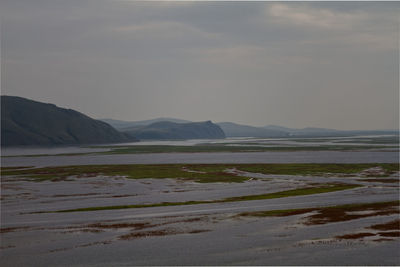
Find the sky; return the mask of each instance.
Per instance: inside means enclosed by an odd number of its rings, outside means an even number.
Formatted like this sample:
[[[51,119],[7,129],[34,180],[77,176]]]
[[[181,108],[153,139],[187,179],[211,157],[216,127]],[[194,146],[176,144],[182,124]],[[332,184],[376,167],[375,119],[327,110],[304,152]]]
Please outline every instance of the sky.
[[[150,119],[158,117],[172,117],[194,121],[211,120],[215,122],[229,121],[248,125],[261,126],[272,124],[290,127],[321,127],[347,130],[364,129],[395,129],[399,127],[399,24],[400,2],[167,2],[118,0],[1,0],[1,94],[20,96],[77,110],[94,118],[109,118],[131,121]]]

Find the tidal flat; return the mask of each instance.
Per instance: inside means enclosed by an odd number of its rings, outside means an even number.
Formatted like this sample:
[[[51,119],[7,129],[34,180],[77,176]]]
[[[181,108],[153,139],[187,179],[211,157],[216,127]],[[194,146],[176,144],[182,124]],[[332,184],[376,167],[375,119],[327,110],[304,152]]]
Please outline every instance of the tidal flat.
[[[130,162],[93,164],[93,157],[101,157],[105,155],[68,156],[79,164],[67,164],[62,156],[26,157],[23,165],[20,157],[2,158],[1,179],[1,196],[0,261],[3,266],[42,266],[46,265],[69,266],[173,265],[400,265],[399,190],[399,169],[398,156],[388,151],[341,152],[343,162],[335,162],[330,151],[311,151],[315,157],[300,163],[286,158],[276,163],[264,159],[264,162],[231,162],[233,155],[247,157],[248,153],[204,153],[194,154],[200,162],[134,164]],[[207,157],[216,154],[223,160],[219,163],[205,164]],[[172,159],[179,159],[179,153],[162,153]],[[314,162],[323,153],[327,159],[323,162]],[[117,162],[120,156],[134,155],[106,155]],[[294,150],[292,156],[301,157],[302,153]],[[278,151],[271,155],[280,160]],[[385,155],[381,162],[376,155]],[[49,157],[54,161],[44,164]]]

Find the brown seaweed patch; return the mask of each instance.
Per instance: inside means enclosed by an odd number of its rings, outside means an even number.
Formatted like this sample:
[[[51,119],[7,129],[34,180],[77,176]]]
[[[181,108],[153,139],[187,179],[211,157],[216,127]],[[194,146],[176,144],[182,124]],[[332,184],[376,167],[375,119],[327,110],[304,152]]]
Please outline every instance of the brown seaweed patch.
[[[160,236],[175,235],[184,232],[179,232],[173,229],[160,229],[162,230],[157,230],[141,232],[135,232],[119,236],[119,239],[122,240],[128,240],[142,238],[158,236]]]
[[[13,232],[17,231],[30,229],[32,227],[26,226],[24,227],[12,227],[4,228],[0,228],[0,234],[6,233]]]
[[[385,230],[385,232],[372,233],[366,232],[368,233],[361,233],[349,234],[340,236],[336,236],[336,238],[341,239],[360,239],[369,236],[379,237],[380,236],[384,238],[378,238],[371,241],[381,242],[386,241],[391,241],[394,239],[386,238],[384,237],[400,237],[400,231],[386,231],[389,230],[400,230],[399,228],[399,224],[400,220],[395,220],[386,223],[373,225],[369,227],[365,228],[368,229],[381,230]]]
[[[190,234],[195,234],[199,233],[208,232],[212,230],[206,229],[195,229],[188,232]]]
[[[238,214],[238,216],[253,216],[258,217],[281,216],[288,216],[306,214],[311,212],[315,212],[305,218],[304,225],[314,225],[346,221],[368,217],[377,216],[390,215],[399,213],[398,204],[399,206],[399,201],[394,201],[390,202],[383,202],[360,204],[349,204],[336,206],[316,208],[293,209],[285,210],[272,210],[266,211],[246,212]]]
[[[104,230],[96,229],[80,228],[82,229],[77,229],[65,231],[61,232],[61,233],[65,234],[72,233],[97,233],[104,232]]]
[[[157,225],[153,225],[147,222],[143,222],[145,223],[124,223],[110,224],[96,223],[87,225],[87,227],[94,228],[110,229],[129,228],[134,228],[135,230],[139,230],[156,226]]]
[[[124,195],[114,195],[110,197],[114,198],[118,198],[129,197],[136,196],[139,194],[134,194],[128,195],[130,194],[126,194]]]
[[[386,237],[400,237],[400,231],[393,231],[391,232],[381,232],[377,233],[381,236]]]
[[[381,230],[400,230],[400,220],[395,220],[386,223],[373,225],[369,227],[370,229]]]
[[[347,205],[332,207],[322,208],[317,210],[318,214],[314,214],[308,217],[308,221],[304,224],[312,225],[329,223],[336,222],[347,221],[362,218],[374,216],[379,216],[397,214],[399,213],[398,206],[398,200],[393,202],[383,202],[379,203],[359,204]],[[371,211],[370,213],[360,214],[355,214],[350,212],[356,212],[357,211]]]
[[[183,220],[182,222],[195,222],[204,221],[204,220],[209,218],[205,217],[194,217],[196,218],[191,218]]]
[[[336,238],[341,239],[358,239],[371,236],[375,236],[375,234],[366,232],[362,232],[362,233],[349,234],[338,236],[336,236]]]

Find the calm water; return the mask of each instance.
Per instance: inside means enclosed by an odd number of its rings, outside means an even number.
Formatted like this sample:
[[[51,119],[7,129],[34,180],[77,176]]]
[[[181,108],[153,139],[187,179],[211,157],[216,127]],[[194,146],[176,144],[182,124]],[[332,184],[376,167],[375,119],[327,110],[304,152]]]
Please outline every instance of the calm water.
[[[297,151],[295,152],[255,152],[233,153],[165,153],[149,154],[105,155],[67,156],[18,157],[6,157],[1,158],[1,165],[5,167],[8,166],[48,166],[71,165],[104,164],[156,164],[179,163],[394,163],[399,162],[399,153],[386,151],[354,151],[350,152],[346,151]]]

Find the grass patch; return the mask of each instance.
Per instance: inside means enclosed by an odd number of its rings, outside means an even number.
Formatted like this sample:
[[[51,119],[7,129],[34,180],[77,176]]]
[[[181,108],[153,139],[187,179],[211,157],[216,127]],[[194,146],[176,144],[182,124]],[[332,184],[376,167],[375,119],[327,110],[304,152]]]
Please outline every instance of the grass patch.
[[[125,176],[132,179],[155,178],[178,178],[186,180],[190,180],[202,183],[223,182],[242,182],[248,180],[248,177],[243,177],[233,173],[229,173],[224,170],[234,168],[243,171],[275,175],[312,175],[323,176],[327,174],[346,175],[352,175],[373,167],[381,167],[385,174],[380,176],[388,176],[399,171],[399,163],[393,163],[350,164],[296,164],[287,163],[289,164],[156,164],[148,164],[100,165],[88,165],[66,166],[37,168],[17,167],[1,167],[1,175],[18,175],[38,181],[52,180],[53,181],[62,180],[71,176],[82,177],[94,177],[99,175],[114,176]]]
[[[160,230],[156,230],[141,232],[135,232],[119,236],[119,239],[122,240],[128,240],[140,238],[150,237],[159,236],[163,236],[180,234],[185,233],[181,231],[177,231],[173,229],[162,229]]]
[[[70,166],[50,167],[30,169],[6,170],[2,171],[2,175],[19,175],[39,181],[52,180],[61,180],[72,176],[81,177],[94,177],[99,175],[114,176],[125,176],[132,179],[157,178],[177,178],[194,181],[202,183],[223,182],[242,182],[248,180],[248,177],[243,177],[230,173],[223,172],[225,165],[208,166],[199,164],[200,165],[167,164],[153,165],[132,164],[128,165],[84,165]],[[183,167],[205,172],[206,173],[198,173],[186,171]]]
[[[360,187],[359,185],[347,184],[328,184],[317,187],[303,188],[283,191],[279,192],[265,194],[253,195],[249,195],[234,197],[227,198],[216,200],[184,201],[186,202],[167,202],[148,204],[121,205],[113,206],[104,206],[92,207],[73,209],[54,211],[52,212],[77,212],[88,211],[111,210],[123,209],[138,208],[148,208],[152,207],[173,206],[194,205],[203,204],[220,203],[245,201],[260,200],[280,198],[286,197],[307,195],[324,193],[338,191]]]

